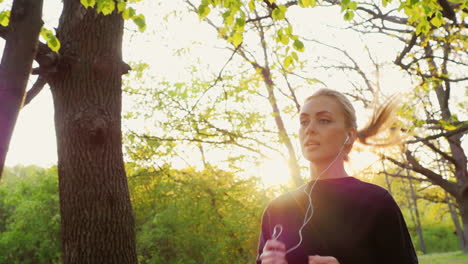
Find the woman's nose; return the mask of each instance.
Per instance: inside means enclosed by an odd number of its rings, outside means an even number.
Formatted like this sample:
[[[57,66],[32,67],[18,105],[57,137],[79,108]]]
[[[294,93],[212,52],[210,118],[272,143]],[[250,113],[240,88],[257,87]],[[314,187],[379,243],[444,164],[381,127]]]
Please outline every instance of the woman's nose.
[[[316,127],[314,122],[308,122],[310,123],[306,126],[305,130],[306,134],[316,133]]]

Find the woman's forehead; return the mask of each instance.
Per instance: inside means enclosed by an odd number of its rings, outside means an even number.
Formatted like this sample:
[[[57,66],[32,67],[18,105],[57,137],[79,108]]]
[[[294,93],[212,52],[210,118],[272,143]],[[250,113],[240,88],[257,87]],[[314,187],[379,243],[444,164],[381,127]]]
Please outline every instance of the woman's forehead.
[[[317,96],[319,97],[314,97],[305,102],[302,108],[301,109],[301,114],[306,114],[311,115],[326,113],[334,114],[338,114],[342,112],[340,106],[336,101],[335,99],[329,97],[323,96]]]

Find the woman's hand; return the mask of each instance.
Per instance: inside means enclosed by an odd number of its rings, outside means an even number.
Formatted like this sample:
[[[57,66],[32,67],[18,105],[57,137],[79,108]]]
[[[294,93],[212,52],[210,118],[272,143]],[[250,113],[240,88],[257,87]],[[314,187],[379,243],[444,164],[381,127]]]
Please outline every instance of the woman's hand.
[[[308,259],[308,264],[339,264],[338,260],[336,258],[329,256],[320,256],[316,255],[314,256],[309,256]]]
[[[286,249],[285,244],[277,240],[268,240],[265,244],[264,249],[263,247],[263,252],[260,257],[261,261],[262,264],[288,264],[286,260]]]

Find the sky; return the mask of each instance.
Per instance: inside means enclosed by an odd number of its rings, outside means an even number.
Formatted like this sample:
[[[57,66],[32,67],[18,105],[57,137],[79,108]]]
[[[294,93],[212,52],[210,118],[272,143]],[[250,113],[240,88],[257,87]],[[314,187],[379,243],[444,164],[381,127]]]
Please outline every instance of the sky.
[[[143,1],[144,5],[137,7],[137,10],[145,14],[147,21],[147,29],[145,33],[136,32],[136,28],[131,22],[127,22],[124,43],[124,59],[128,62],[144,62],[150,65],[152,73],[166,78],[170,80],[183,80],[188,78],[185,67],[191,65],[200,58],[213,69],[219,69],[225,62],[226,51],[221,49],[222,41],[217,39],[211,28],[204,23],[200,22],[196,16],[179,16],[172,11],[185,3],[177,1],[147,1]],[[53,104],[50,92],[47,85],[42,92],[28,105],[21,110],[10,145],[6,161],[7,166],[36,164],[47,168],[57,163],[57,155],[53,115]],[[363,45],[364,41],[369,47],[381,51],[376,53],[379,60],[384,61],[392,61],[397,50],[401,49],[401,43],[377,37],[364,40],[359,39],[355,33],[340,30],[347,25],[341,18],[338,10],[328,9],[316,12],[312,16],[309,10],[298,8],[291,10],[293,21],[296,25],[295,29],[297,34],[311,38],[318,38],[325,42],[347,49],[364,67],[368,63],[363,52]],[[250,170],[252,174],[257,174],[265,179],[268,184],[284,183],[289,179],[287,166],[279,156],[273,156],[261,165]],[[395,67],[387,67],[381,77],[382,90],[397,92],[410,84],[410,80],[406,79]],[[45,26],[49,28],[56,27],[61,9],[61,1],[55,0],[49,0],[44,2],[44,14]],[[349,166],[351,171],[355,171],[373,164],[377,161],[376,157],[369,153],[353,153],[351,159],[355,161]],[[349,86],[348,81],[323,72],[317,71],[321,80],[325,80],[331,87],[338,87]],[[368,114],[357,104],[358,122],[363,122]],[[174,51],[183,49],[189,47],[191,56],[185,57],[176,56]],[[291,131],[297,130],[297,122],[291,120],[286,124]],[[124,112],[131,107],[132,102],[127,102],[124,97]],[[311,47],[303,56],[308,57],[307,52],[325,52]],[[298,97],[304,99],[307,95],[307,90]],[[333,51],[327,51],[329,56],[333,56]],[[29,85],[31,86],[35,78],[34,76]],[[136,125],[124,122],[124,125]],[[164,22],[164,18],[168,19],[169,23]]]

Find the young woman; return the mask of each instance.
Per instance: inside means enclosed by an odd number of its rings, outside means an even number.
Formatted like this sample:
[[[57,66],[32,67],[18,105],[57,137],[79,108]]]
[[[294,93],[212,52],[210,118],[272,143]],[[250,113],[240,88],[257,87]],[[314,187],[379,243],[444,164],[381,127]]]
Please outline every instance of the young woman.
[[[395,108],[395,104],[391,101],[376,110],[375,114],[366,127],[360,130],[357,129],[355,111],[350,101],[341,93],[328,89],[321,89],[306,99],[300,113],[300,122],[299,137],[303,155],[310,163],[310,181],[296,190],[285,194],[271,201],[265,210],[263,215],[257,262],[263,264],[417,264],[418,262],[412,242],[403,217],[399,208],[389,193],[381,187],[361,181],[348,175],[343,166],[355,140],[366,143],[367,138],[381,132]]]

